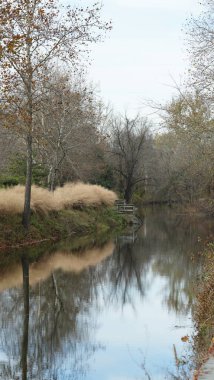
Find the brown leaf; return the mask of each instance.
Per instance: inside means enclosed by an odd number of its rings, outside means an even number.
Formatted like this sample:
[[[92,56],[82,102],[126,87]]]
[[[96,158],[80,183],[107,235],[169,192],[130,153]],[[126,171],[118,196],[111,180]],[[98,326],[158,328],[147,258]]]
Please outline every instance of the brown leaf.
[[[184,342],[188,342],[189,340],[189,336],[187,335],[183,337],[180,339]]]

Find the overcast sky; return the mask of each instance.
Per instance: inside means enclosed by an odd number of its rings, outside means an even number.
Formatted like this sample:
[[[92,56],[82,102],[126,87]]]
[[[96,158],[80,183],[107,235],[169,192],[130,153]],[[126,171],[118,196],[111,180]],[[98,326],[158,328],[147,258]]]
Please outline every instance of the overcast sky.
[[[92,80],[99,85],[101,95],[105,102],[110,102],[116,110],[121,111],[128,110],[133,113],[140,109],[145,99],[164,102],[172,96],[172,78],[179,82],[188,66],[187,56],[185,50],[183,26],[189,15],[198,13],[200,8],[197,0],[103,0],[103,18],[112,19],[113,29],[104,42],[93,47],[91,54],[93,60],[89,75]],[[81,0],[77,3],[88,5],[93,1]]]

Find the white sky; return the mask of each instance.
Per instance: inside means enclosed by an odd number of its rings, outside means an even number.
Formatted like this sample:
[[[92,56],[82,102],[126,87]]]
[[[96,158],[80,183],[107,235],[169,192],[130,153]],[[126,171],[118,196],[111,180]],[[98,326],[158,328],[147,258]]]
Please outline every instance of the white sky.
[[[93,47],[91,53],[92,63],[88,76],[98,85],[101,95],[105,102],[110,102],[114,109],[121,112],[126,110],[132,114],[142,109],[142,105],[145,99],[151,99],[157,102],[164,102],[170,99],[174,91],[172,77],[179,83],[188,65],[184,40],[185,33],[181,30],[190,14],[197,14],[200,8],[197,0],[103,0],[103,18],[112,19],[113,29],[108,35],[104,42]],[[84,5],[92,4],[92,0],[81,0],[77,2]]]

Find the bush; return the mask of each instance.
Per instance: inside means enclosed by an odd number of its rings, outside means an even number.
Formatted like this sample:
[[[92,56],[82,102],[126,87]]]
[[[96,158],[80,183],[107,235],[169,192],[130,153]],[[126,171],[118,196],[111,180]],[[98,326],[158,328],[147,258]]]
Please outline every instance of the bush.
[[[25,183],[26,171],[26,159],[24,155],[22,154],[18,154],[17,156],[12,158],[10,162],[10,164],[7,171],[8,171],[8,176],[14,177],[17,181],[14,185],[20,184],[22,184],[21,185]],[[47,183],[47,177],[48,173],[46,168],[41,164],[33,160],[32,173],[32,183],[39,186],[45,186]],[[13,185],[12,183],[11,186],[13,186]]]
[[[20,182],[19,183],[19,178],[11,176],[1,176],[0,179],[0,187],[10,187],[18,185]]]

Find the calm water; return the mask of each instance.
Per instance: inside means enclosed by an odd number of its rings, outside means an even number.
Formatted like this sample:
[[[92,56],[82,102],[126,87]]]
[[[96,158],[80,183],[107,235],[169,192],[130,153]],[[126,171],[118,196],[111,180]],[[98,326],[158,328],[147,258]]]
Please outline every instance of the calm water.
[[[207,237],[213,228],[214,223],[208,220],[196,219],[189,220],[173,211],[157,211],[148,213],[142,227],[137,234],[127,231],[115,240],[102,243],[90,242],[89,247],[75,251],[69,248],[69,242],[47,249],[45,254],[34,262],[29,263],[26,252],[22,251],[22,258],[1,268],[0,279],[0,379],[9,379],[62,380],[73,379],[100,380],[171,379],[179,374],[183,379],[189,376],[188,365],[176,366],[176,354],[179,359],[191,352],[188,343],[182,342],[181,337],[192,334],[193,328],[191,310],[194,299],[194,283],[202,265],[197,253],[200,249],[201,242]]]

